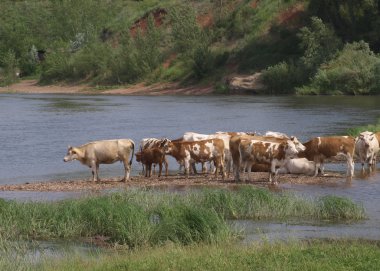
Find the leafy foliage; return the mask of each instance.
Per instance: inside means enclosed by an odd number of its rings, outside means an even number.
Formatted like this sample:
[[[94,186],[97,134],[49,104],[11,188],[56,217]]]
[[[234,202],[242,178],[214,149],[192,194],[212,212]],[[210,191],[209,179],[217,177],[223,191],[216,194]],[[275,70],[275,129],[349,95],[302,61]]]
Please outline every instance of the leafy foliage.
[[[362,41],[363,42],[355,42],[350,44],[346,44],[342,51],[338,55],[338,56],[321,67],[311,82],[309,87],[320,94],[348,94],[352,95],[376,93],[379,93],[379,77],[380,57],[374,54],[370,49],[368,44]]]

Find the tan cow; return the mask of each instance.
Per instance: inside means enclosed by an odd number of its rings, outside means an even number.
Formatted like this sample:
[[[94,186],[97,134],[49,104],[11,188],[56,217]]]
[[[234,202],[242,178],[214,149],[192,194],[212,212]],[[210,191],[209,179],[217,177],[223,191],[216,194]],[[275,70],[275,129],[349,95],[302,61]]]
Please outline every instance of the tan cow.
[[[67,155],[63,158],[64,162],[75,160],[79,161],[83,164],[90,167],[92,171],[93,181],[99,181],[98,173],[100,164],[111,164],[117,161],[122,161],[124,165],[125,172],[124,177],[122,180],[123,181],[129,180],[133,155],[134,153],[134,142],[129,139],[116,139],[114,140],[107,140],[95,141],[82,145],[78,147],[73,147],[69,146],[68,148]]]
[[[190,164],[196,162],[204,162],[213,161],[216,167],[215,174],[216,178],[220,168],[224,180],[225,175],[224,168],[224,161],[225,157],[224,152],[224,143],[222,139],[213,138],[215,139],[202,140],[198,141],[172,141],[165,147],[166,153],[174,157],[180,165],[184,163],[185,169],[185,173],[188,178]]]
[[[324,172],[324,159],[331,158],[340,155],[346,156],[347,162],[347,176],[352,178],[354,171],[354,163],[353,159],[355,147],[355,138],[350,136],[332,136],[328,137],[318,137],[314,138],[303,144],[307,149],[303,152],[298,153],[298,157],[307,159],[316,163],[315,172],[314,176],[318,175],[318,169],[320,169],[323,176]]]
[[[269,175],[269,183],[276,183],[275,179],[277,172],[276,168],[281,166],[285,163],[286,159],[296,157],[298,151],[293,141],[289,139],[285,141],[278,142],[272,141],[263,141],[259,140],[252,138],[254,139],[242,139],[239,146],[240,156],[241,162],[243,166],[243,170],[247,169],[248,173],[247,179],[250,179],[250,175],[251,169],[253,164],[257,163],[261,163],[270,164],[271,168]]]

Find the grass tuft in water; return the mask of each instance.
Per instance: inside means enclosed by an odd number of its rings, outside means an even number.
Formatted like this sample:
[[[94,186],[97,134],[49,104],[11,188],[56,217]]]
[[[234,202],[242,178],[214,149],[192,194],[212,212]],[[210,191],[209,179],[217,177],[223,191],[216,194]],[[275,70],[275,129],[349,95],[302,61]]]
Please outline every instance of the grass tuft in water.
[[[363,207],[353,203],[350,199],[330,196],[319,199],[309,199],[298,197],[289,193],[275,193],[249,186],[245,186],[235,191],[220,189],[210,189],[185,194],[167,193],[159,193],[150,191],[138,190],[112,194],[104,196],[65,200],[57,202],[32,202],[0,201],[0,237],[7,239],[16,239],[21,238],[29,240],[64,239],[74,239],[87,237],[104,236],[114,243],[123,244],[131,248],[160,245],[168,241],[186,245],[199,242],[212,243],[234,238],[235,235],[228,226],[227,219],[262,219],[281,220],[298,218],[312,220],[354,220],[366,218]]]

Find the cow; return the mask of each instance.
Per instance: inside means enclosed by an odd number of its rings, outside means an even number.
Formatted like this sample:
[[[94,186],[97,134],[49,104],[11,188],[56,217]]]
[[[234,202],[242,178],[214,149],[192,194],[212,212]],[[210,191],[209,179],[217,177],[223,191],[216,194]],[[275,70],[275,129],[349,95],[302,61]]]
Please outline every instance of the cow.
[[[290,159],[286,159],[285,162],[282,167],[279,168],[277,172],[279,174],[284,174],[288,173],[295,174],[302,174],[306,175],[313,176],[315,172],[316,163],[314,161],[310,161],[305,158],[294,158]]]
[[[141,162],[146,168],[145,173],[145,177],[151,177],[152,173],[152,164],[158,164],[159,166],[159,170],[158,177],[160,177],[162,172],[162,164],[166,165],[165,166],[165,176],[168,176],[168,165],[163,148],[148,148],[138,152],[135,154],[137,162]]]
[[[158,138],[144,138],[140,141],[139,150],[141,152],[146,149],[155,148],[163,148],[169,141],[170,143],[170,139],[166,138],[156,139]],[[142,174],[144,174],[145,170],[143,162],[142,165]],[[156,164],[154,162],[153,167],[153,171],[155,174],[155,168]],[[167,161],[166,162],[167,164]]]
[[[196,162],[204,162],[213,161],[216,168],[215,173],[215,177],[217,177],[218,169],[220,169],[224,180],[225,175],[224,168],[224,161],[225,157],[224,152],[224,141],[221,139],[216,138],[212,139],[196,141],[173,141],[169,142],[165,148],[165,152],[175,158],[179,164],[185,164],[185,174],[187,178],[189,175],[189,168],[191,163]]]
[[[261,163],[270,164],[271,168],[269,175],[269,182],[274,184],[278,181],[275,180],[277,173],[276,167],[283,165],[286,159],[295,157],[297,155],[298,151],[295,144],[292,140],[288,139],[282,142],[268,141],[256,140],[255,136],[252,138],[241,139],[239,147],[240,157],[242,165],[244,170],[247,169],[248,173],[248,181],[250,177],[251,168],[254,163]]]
[[[241,161],[240,153],[239,148],[241,140],[247,140],[247,139],[259,141],[266,141],[278,143],[286,142],[289,140],[293,142],[298,152],[299,151],[303,151],[306,149],[299,140],[295,137],[286,138],[282,138],[271,136],[260,136],[254,135],[256,136],[244,135],[236,135],[231,137],[229,144],[230,146],[230,150],[233,162],[233,167],[234,177],[235,181],[240,181]],[[261,163],[258,161],[252,164],[251,170],[256,171],[267,172],[271,170],[271,165],[267,163]]]
[[[265,136],[270,136],[280,138],[289,138],[289,136],[283,133],[279,132],[267,131],[265,134]]]
[[[354,163],[353,159],[355,147],[355,138],[350,136],[331,136],[327,137],[316,137],[303,144],[306,148],[306,150],[298,154],[298,157],[302,158],[306,158],[310,161],[314,161],[316,165],[314,176],[318,175],[318,171],[320,168],[322,176],[324,173],[324,160],[330,158],[335,157],[341,155],[345,156],[347,160],[347,177],[352,177],[354,172]]]
[[[134,142],[130,139],[116,139],[112,140],[103,140],[90,142],[86,144],[76,147],[69,146],[68,148],[67,155],[63,158],[64,162],[75,160],[79,161],[83,164],[90,167],[92,171],[93,181],[100,181],[98,174],[99,170],[99,164],[111,164],[117,161],[122,161],[124,165],[125,172],[124,177],[121,181],[128,181],[130,174],[132,161],[134,153]]]
[[[366,131],[365,132],[361,132],[357,138],[354,140],[356,140],[355,145],[355,154],[359,159],[362,165],[362,171],[364,171],[364,164],[367,163],[370,170],[373,168],[371,167],[376,167],[376,158],[378,153],[380,149],[379,146],[379,142],[375,134],[375,133],[370,132]]]
[[[186,132],[182,137],[184,141],[195,141],[211,139],[218,138],[223,140],[224,142],[225,161],[226,169],[228,176],[229,176],[230,171],[232,162],[232,158],[230,153],[229,146],[230,135],[227,133],[221,133],[221,132],[214,134],[206,135],[208,134],[202,134],[191,132]],[[207,172],[207,170],[204,163],[202,163],[202,171],[203,173]]]

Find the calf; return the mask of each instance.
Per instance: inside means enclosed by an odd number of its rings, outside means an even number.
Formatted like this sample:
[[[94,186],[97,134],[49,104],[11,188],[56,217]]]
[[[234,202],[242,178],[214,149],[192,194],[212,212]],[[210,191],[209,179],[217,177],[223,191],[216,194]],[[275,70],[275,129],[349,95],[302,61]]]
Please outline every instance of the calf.
[[[272,180],[277,176],[276,166],[282,166],[287,158],[291,158],[297,155],[298,151],[293,141],[289,139],[289,140],[281,142],[265,141],[259,141],[255,139],[242,139],[239,146],[240,158],[243,165],[243,169],[247,169],[248,173],[248,179],[250,179],[251,166],[255,163],[263,163],[271,165],[271,169],[269,175],[269,183],[275,183],[277,182]]]
[[[361,132],[357,138],[356,137],[355,148],[355,153],[356,155],[359,159],[362,165],[362,170],[364,170],[364,164],[367,163],[370,170],[371,170],[373,166],[376,167],[376,158],[378,153],[380,149],[379,146],[379,142],[375,134],[371,132],[365,131],[366,132]]]
[[[170,142],[170,139],[166,138],[156,139],[158,138],[143,138],[140,142],[139,150],[140,152],[146,149],[155,148],[162,148],[167,145],[168,142]],[[144,167],[144,163],[142,166],[142,173],[143,175],[145,171]],[[156,164],[153,164],[154,170],[153,170],[155,173],[155,168]]]
[[[158,177],[160,177],[162,172],[162,164],[166,165],[165,166],[165,176],[168,176],[168,164],[165,155],[165,151],[161,148],[149,148],[136,153],[136,160],[137,162],[141,162],[146,168],[145,173],[145,177],[151,177],[152,171],[152,164],[158,164],[159,166],[159,170]]]
[[[318,137],[314,138],[303,144],[306,148],[306,150],[298,154],[298,157],[302,158],[306,158],[311,161],[315,161],[316,165],[314,176],[318,175],[318,169],[320,169],[322,174],[324,174],[324,159],[331,158],[340,155],[346,156],[347,162],[347,176],[352,178],[354,171],[354,163],[353,159],[355,146],[355,138],[348,136],[332,136],[328,137]]]
[[[310,161],[305,158],[295,158],[291,159],[286,159],[286,160],[283,166],[278,169],[277,173],[282,174],[288,173],[295,174],[302,174],[311,176],[314,175],[316,165],[314,161]]]
[[[204,140],[196,141],[175,141],[169,142],[167,146],[165,147],[166,153],[172,156],[176,159],[179,164],[184,164],[185,168],[185,174],[188,178],[190,164],[194,162],[204,162],[213,161],[216,168],[215,173],[215,177],[217,177],[218,169],[222,171],[223,180],[225,176],[224,169],[224,142],[220,139],[215,138],[213,139]]]
[[[111,164],[117,161],[122,161],[124,165],[125,171],[124,177],[124,181],[128,180],[130,175],[132,160],[134,152],[134,142],[129,139],[117,139],[115,140],[107,140],[95,141],[82,145],[78,147],[73,147],[69,146],[68,148],[67,155],[63,158],[64,162],[75,160],[79,161],[83,164],[90,167],[92,171],[93,181],[99,181],[98,173],[100,164]]]

